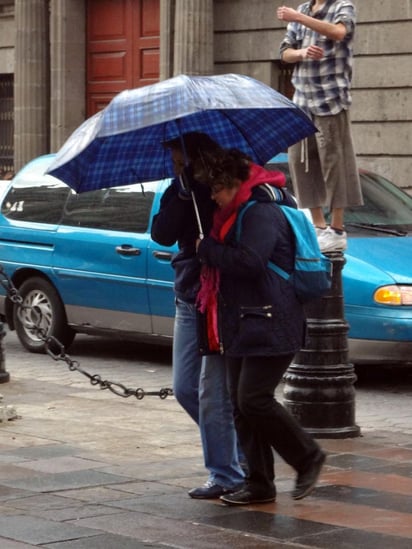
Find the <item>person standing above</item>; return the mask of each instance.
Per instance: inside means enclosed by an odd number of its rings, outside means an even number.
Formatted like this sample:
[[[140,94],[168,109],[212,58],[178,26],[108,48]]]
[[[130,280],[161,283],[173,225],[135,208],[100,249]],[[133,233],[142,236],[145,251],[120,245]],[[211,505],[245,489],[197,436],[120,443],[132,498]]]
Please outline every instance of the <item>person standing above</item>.
[[[202,443],[205,465],[209,472],[209,478],[204,485],[189,491],[189,496],[196,499],[214,499],[237,488],[243,483],[244,473],[239,462],[232,407],[226,383],[226,375],[223,359],[219,354],[201,358],[197,337],[197,317],[195,301],[200,284],[200,264],[196,254],[196,243],[200,231],[192,195],[193,191],[203,231],[207,235],[210,229],[215,205],[210,196],[210,191],[207,186],[197,182],[192,175],[192,164],[205,150],[212,154],[221,148],[205,133],[189,132],[164,144],[171,152],[176,177],[162,196],[160,210],[153,220],[151,235],[154,241],[166,246],[178,243],[179,251],[171,261],[175,272],[175,302],[176,308],[173,344],[173,392],[178,402],[199,426]]]
[[[239,151],[229,150],[220,155],[203,156],[204,167],[195,168],[199,180],[203,180],[210,186],[213,198],[220,208],[215,213],[211,235],[198,242],[198,257],[203,264],[201,288],[197,300],[201,311],[207,314],[214,308],[216,313],[207,315],[217,320],[216,331],[211,325],[208,334],[212,340],[218,339],[219,348],[225,356],[229,388],[234,409],[235,424],[241,445],[246,457],[249,472],[244,487],[219,498],[228,505],[240,505],[271,502],[277,497],[274,482],[274,450],[297,471],[296,485],[292,495],[293,499],[301,499],[310,493],[314,487],[326,457],[316,442],[274,397],[275,390],[296,353],[303,346],[305,330],[304,312],[291,284],[268,267],[269,259],[287,272],[292,272],[294,264],[294,236],[286,218],[277,204],[279,189],[273,188],[267,182],[276,186],[276,175],[284,180],[283,174],[276,172],[269,173],[252,163]],[[281,203],[292,205],[286,191],[280,191],[283,196]],[[217,292],[217,304],[214,298]]]
[[[352,101],[350,92],[352,76],[353,50],[356,17],[354,3],[349,0],[311,0],[300,5],[297,10],[283,5],[277,9],[277,19],[288,22],[286,34],[280,46],[280,55],[283,62],[295,64],[292,80],[295,90],[293,101],[310,116],[318,130],[316,134],[289,148],[289,162],[293,184],[300,207],[310,209],[321,252],[342,251],[346,249],[346,233],[344,229],[344,207],[362,205],[363,202],[350,125],[349,109]],[[330,227],[326,224],[323,207],[331,208],[331,218]]]

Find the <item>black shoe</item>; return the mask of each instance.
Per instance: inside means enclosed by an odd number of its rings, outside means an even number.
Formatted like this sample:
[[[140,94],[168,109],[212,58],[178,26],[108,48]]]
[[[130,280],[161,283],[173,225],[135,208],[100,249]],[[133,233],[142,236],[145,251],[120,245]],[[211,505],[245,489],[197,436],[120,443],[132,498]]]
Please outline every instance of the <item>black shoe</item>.
[[[276,497],[276,491],[270,492],[260,493],[252,491],[247,487],[240,490],[221,496],[220,500],[226,504],[231,505],[244,505],[260,503],[267,503],[275,501]]]
[[[294,491],[292,493],[292,498],[296,500],[301,499],[305,497],[311,493],[315,486],[326,458],[326,454],[320,450],[319,452],[309,465],[305,470],[305,471],[298,474],[296,482]]]
[[[198,488],[195,488],[189,491],[188,494],[191,498],[198,499],[217,499],[221,496],[225,494],[232,492],[238,488],[229,489],[221,486],[210,481],[207,481],[204,485]]]

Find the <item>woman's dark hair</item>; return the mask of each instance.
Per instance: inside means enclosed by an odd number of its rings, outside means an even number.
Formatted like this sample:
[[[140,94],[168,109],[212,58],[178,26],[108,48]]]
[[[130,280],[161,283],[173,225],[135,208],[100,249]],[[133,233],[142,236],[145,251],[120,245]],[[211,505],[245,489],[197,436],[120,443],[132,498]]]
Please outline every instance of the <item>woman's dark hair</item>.
[[[197,180],[212,186],[218,182],[227,188],[232,188],[237,185],[237,181],[245,181],[248,179],[251,159],[248,155],[237,149],[223,149],[215,152],[206,151],[201,153],[199,159],[195,162],[194,171],[194,175]]]
[[[199,155],[206,151],[211,154],[217,154],[223,150],[218,143],[215,142],[208,134],[200,132],[188,132],[168,141],[163,142],[164,147],[172,149],[178,149],[182,151],[186,154],[189,161],[193,161],[199,158]]]

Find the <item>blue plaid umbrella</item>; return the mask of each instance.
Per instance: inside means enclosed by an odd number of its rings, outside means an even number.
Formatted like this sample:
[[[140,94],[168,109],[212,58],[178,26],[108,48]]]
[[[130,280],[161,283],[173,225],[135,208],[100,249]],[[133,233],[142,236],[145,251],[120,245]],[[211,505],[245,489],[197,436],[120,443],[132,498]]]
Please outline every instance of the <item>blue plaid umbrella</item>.
[[[262,165],[275,155],[289,146],[314,133],[316,129],[305,113],[289,100],[268,86],[250,77],[232,74],[214,76],[194,77],[182,75],[148,86],[122,92],[113,98],[106,108],[85,121],[69,138],[57,154],[48,172],[66,183],[77,192],[81,192],[174,176],[170,152],[161,144],[187,132],[197,131],[206,133],[223,147],[235,147],[250,155],[255,162]]]

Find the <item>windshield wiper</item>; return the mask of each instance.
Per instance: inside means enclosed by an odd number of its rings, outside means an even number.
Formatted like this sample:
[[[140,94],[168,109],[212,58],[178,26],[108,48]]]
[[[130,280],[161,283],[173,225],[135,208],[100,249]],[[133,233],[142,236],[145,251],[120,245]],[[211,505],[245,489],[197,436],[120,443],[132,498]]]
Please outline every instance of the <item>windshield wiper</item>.
[[[406,231],[399,231],[395,229],[391,229],[383,227],[381,225],[369,223],[345,223],[346,227],[347,226],[380,232],[397,236],[407,236],[408,232]]]

